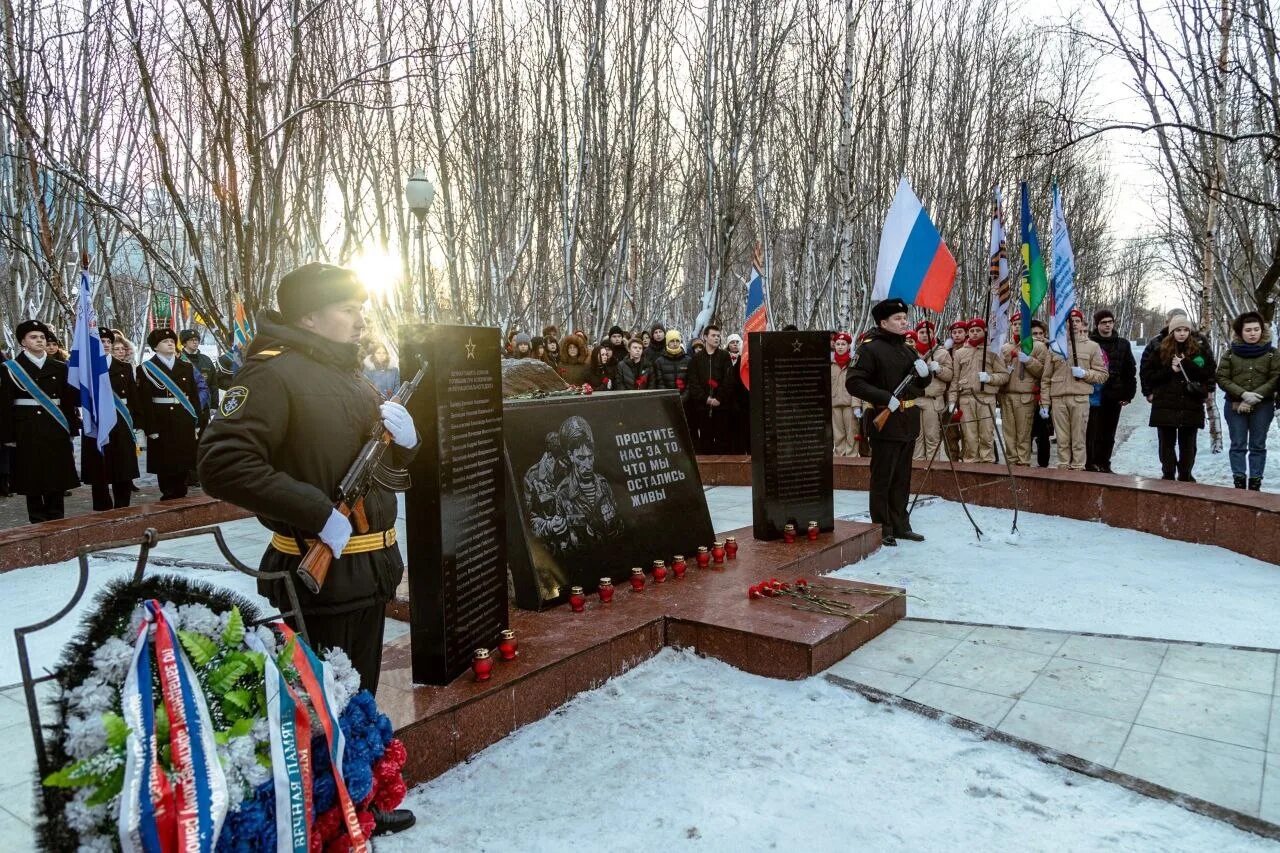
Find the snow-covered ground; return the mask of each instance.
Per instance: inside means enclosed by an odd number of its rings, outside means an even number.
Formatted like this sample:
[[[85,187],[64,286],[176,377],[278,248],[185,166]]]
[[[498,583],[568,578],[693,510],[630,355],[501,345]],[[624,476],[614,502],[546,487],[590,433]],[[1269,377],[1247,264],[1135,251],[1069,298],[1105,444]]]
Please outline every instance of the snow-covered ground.
[[[526,727],[411,794],[407,805],[417,812],[419,825],[409,833],[377,841],[378,851],[459,850],[529,851],[690,849],[711,851],[990,850],[1275,850],[1275,844],[1166,803],[1043,763],[1011,747],[984,741],[936,721],[874,703],[816,677],[799,683],[763,679],[687,653],[665,650],[654,659],[567,704],[558,714]]]

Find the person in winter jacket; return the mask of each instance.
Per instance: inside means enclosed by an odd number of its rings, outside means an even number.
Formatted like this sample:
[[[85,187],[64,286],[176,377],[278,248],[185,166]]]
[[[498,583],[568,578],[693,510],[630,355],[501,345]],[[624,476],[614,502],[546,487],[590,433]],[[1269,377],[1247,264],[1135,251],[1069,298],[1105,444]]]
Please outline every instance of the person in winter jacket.
[[[1230,437],[1229,458],[1235,489],[1260,490],[1266,461],[1266,440],[1275,412],[1276,387],[1280,381],[1280,355],[1270,341],[1269,331],[1261,315],[1251,311],[1240,314],[1232,323],[1234,337],[1227,351],[1223,354],[1216,371],[1216,379],[1226,396],[1225,416]]]
[[[1091,400],[1086,433],[1086,470],[1111,473],[1111,458],[1115,442],[1115,436],[1122,408],[1131,402],[1137,391],[1137,368],[1130,342],[1116,333],[1114,313],[1108,309],[1100,309],[1094,313],[1094,329],[1089,338],[1100,346],[1107,360],[1108,378],[1096,396],[1096,404]]]
[[[728,336],[726,346],[735,380],[733,387],[731,409],[734,414],[730,427],[729,454],[750,454],[750,392],[742,380],[742,349],[743,341],[741,335],[735,333]]]
[[[952,351],[953,365],[953,379],[947,393],[948,411],[961,411],[961,429],[963,436],[963,462],[995,462],[994,429],[996,394],[1009,380],[1009,374],[1000,353],[984,345],[986,340],[986,324],[984,319],[975,317],[968,322],[966,345]]]
[[[853,338],[849,332],[841,331],[835,334],[833,342],[834,349],[831,368],[832,419],[835,456],[859,457],[858,439],[859,435],[859,425],[864,403],[850,394],[847,388],[848,370],[852,357],[850,350]]]
[[[1000,403],[1005,451],[1012,465],[1030,465],[1033,426],[1039,403],[1040,382],[1049,358],[1047,346],[1033,338],[1030,353],[1023,351],[1019,335],[1021,315],[1015,313],[1010,319],[1010,339],[1002,348],[1001,354],[1008,374],[1008,381],[1000,395]]]
[[[948,381],[948,387],[954,379],[954,355],[967,344],[968,336],[968,321],[957,319],[948,328],[949,335],[940,342],[952,359],[952,379]],[[943,437],[948,458],[957,461],[961,460],[964,456],[963,433],[958,425],[948,426],[944,424]]]
[[[132,494],[132,481],[139,476],[137,438],[134,431],[137,422],[136,413],[141,407],[132,366],[114,359],[114,341],[111,328],[99,327],[100,340],[107,357],[109,375],[113,393],[116,397],[117,422],[110,432],[110,442],[100,450],[95,438],[83,438],[81,444],[81,481],[91,487],[92,505],[95,512],[130,506]]]
[[[621,327],[615,324],[609,329],[608,339],[612,355],[611,364],[616,367],[618,363],[627,357],[626,336]]]
[[[377,344],[370,355],[363,361],[363,374],[379,392],[384,400],[389,399],[399,389],[400,379],[398,366],[393,362],[385,345]]]
[[[652,365],[654,372],[654,387],[661,389],[671,389],[679,392],[683,404],[688,398],[687,384],[690,356],[685,353],[682,337],[678,330],[673,329],[666,332],[664,348],[661,354],[654,359]]]
[[[580,386],[590,381],[590,356],[588,346],[585,337],[575,332],[567,335],[560,341],[560,363],[558,369],[559,374],[569,385]]]
[[[653,381],[653,367],[643,359],[646,346],[643,338],[633,338],[627,345],[627,357],[617,364],[617,375],[618,387],[622,390],[646,390],[652,387]]]
[[[652,365],[658,357],[662,355],[666,346],[666,328],[664,323],[656,322],[651,325],[649,336],[649,342],[644,354],[645,361]]]
[[[1042,381],[1042,411],[1047,404],[1051,413],[1058,444],[1058,464],[1061,469],[1084,470],[1086,458],[1085,444],[1089,411],[1089,398],[1093,391],[1092,385],[1105,383],[1109,377],[1101,347],[1086,335],[1083,313],[1073,308],[1069,316],[1075,346],[1069,345],[1065,358],[1051,350],[1049,363]]]
[[[953,362],[950,350],[934,341],[934,323],[923,319],[915,327],[915,349],[928,366],[932,377],[928,386],[917,400],[917,407],[920,411],[921,429],[915,445],[913,458],[923,460],[934,458],[944,430],[959,431],[944,424],[947,388],[953,377]]]
[[[708,325],[704,331],[703,347],[692,352],[687,376],[690,425],[696,432],[695,448],[698,453],[711,455],[728,453],[730,428],[733,415],[731,405],[736,377],[733,371],[731,358],[721,347],[721,329],[715,325]]]
[[[1167,332],[1154,352],[1144,355],[1140,376],[1142,391],[1151,404],[1149,425],[1157,429],[1163,479],[1197,482],[1192,475],[1196,454],[1197,432],[1205,426],[1205,403],[1215,371],[1212,353],[1201,347],[1186,314],[1178,314],[1169,319]]]
[[[617,386],[613,354],[613,348],[609,338],[605,338],[599,342],[593,351],[590,358],[590,367],[588,383],[594,392],[614,390]]]

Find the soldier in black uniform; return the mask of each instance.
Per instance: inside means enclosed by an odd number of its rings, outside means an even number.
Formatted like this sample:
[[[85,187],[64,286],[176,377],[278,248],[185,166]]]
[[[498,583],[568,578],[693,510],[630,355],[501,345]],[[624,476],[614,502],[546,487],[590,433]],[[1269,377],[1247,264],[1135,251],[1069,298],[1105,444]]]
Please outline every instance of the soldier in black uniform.
[[[137,413],[140,409],[136,382],[130,365],[112,358],[114,346],[114,331],[105,327],[99,327],[99,335],[104,351],[108,357],[110,381],[116,400],[116,423],[110,434],[110,440],[103,451],[99,450],[96,438],[83,437],[81,444],[81,481],[91,487],[94,511],[99,511],[130,506],[133,480],[139,476],[138,457],[135,430],[138,422]]]
[[[394,440],[388,462],[395,467],[404,467],[416,453],[419,434],[403,405],[386,401],[362,375],[357,343],[365,326],[362,314],[366,293],[351,270],[313,262],[284,275],[277,292],[279,311],[262,312],[245,362],[206,431],[200,446],[199,473],[206,493],[250,510],[274,534],[259,569],[294,574],[310,541],[321,540],[336,554],[323,587],[315,595],[300,585],[297,590],[311,644],[317,648],[340,647],[347,652],[366,689],[377,690],[383,641],[385,603],[392,597],[405,569],[395,537],[396,494],[375,484],[363,501],[371,533],[354,537],[351,522],[334,508],[332,495],[369,436],[369,427],[379,416]],[[401,831],[414,823],[412,813],[375,813],[379,832]],[[282,583],[264,584],[259,590],[282,609],[289,603]]]
[[[29,521],[33,523],[63,518],[65,493],[79,485],[75,468],[72,438],[80,431],[79,392],[69,385],[67,364],[46,353],[46,336],[51,334],[44,323],[28,319],[17,326],[14,332],[22,351],[5,363],[0,375],[0,444],[14,448],[11,489],[26,496]]]
[[[188,473],[195,467],[200,404],[193,365],[176,356],[178,335],[172,329],[156,329],[149,334],[147,341],[155,355],[137,368],[136,380],[141,404],[139,425],[147,435],[147,471],[157,475],[162,500],[186,497],[188,488],[187,481]]]
[[[871,448],[870,510],[872,521],[881,525],[883,545],[897,545],[897,539],[923,542],[924,536],[911,530],[907,509],[910,487],[913,448],[920,429],[920,417],[914,402],[932,380],[928,366],[904,337],[909,328],[908,307],[901,299],[889,299],[878,303],[871,310],[878,327],[859,347],[850,364],[846,386],[851,395],[874,405],[876,415],[887,408],[892,412],[881,431],[872,424],[868,426]],[[896,397],[894,391],[908,376],[911,380]]]

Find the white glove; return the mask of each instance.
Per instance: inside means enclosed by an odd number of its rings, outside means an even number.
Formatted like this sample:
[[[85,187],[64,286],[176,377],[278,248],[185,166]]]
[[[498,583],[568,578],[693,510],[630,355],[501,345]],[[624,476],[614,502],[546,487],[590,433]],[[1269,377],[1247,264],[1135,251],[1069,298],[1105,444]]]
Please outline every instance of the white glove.
[[[985,384],[990,382],[991,378],[990,374],[985,371],[980,371],[978,376],[980,383]]]
[[[900,401],[895,397],[891,396],[887,406],[890,412],[896,411],[900,406]]]
[[[1049,408],[1045,406],[1041,406],[1039,410],[1039,414],[1042,419],[1049,419]]]
[[[1262,401],[1262,396],[1253,391],[1245,391],[1242,395],[1243,402],[1251,406],[1256,405]]]
[[[932,360],[928,362],[928,367],[931,372],[936,373],[940,371],[940,364],[936,360]]]
[[[159,434],[147,434],[147,438],[150,439],[157,439],[159,438]]]
[[[915,372],[922,378],[929,376],[930,369],[927,363],[923,359],[917,358],[914,363]]]
[[[955,412],[956,408],[956,402],[950,402],[946,404],[945,413],[949,416]]]
[[[415,447],[418,442],[418,435],[411,416],[401,404],[389,401],[381,404],[380,409],[384,426],[392,436],[394,443],[407,449]]]
[[[1081,367],[1077,366],[1073,366],[1071,369],[1072,376],[1077,379],[1082,379],[1085,377],[1086,373],[1085,369]]]
[[[861,419],[863,415],[863,407],[855,407],[853,410],[854,418]]]
[[[340,513],[337,509],[333,509],[329,518],[326,522],[324,528],[318,533],[318,538],[331,549],[335,558],[340,557],[352,534],[352,528],[349,519]]]
[[[944,349],[951,350],[954,344],[953,338],[947,337],[943,345]]]
[[[1017,353],[1018,361],[1024,364],[1031,362],[1031,356],[1025,352],[1018,348]]]

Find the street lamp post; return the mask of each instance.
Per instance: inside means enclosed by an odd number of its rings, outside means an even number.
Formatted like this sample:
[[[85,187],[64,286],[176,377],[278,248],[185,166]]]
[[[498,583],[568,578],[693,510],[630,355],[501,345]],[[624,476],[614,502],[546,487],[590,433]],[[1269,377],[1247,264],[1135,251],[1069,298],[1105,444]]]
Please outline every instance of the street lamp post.
[[[420,265],[420,286],[422,290],[423,308],[428,321],[434,321],[436,312],[436,299],[433,279],[429,282],[427,272],[427,259],[425,243],[425,225],[426,215],[434,198],[435,189],[423,170],[417,170],[410,177],[406,185],[405,194],[408,205],[418,221],[417,241]]]

